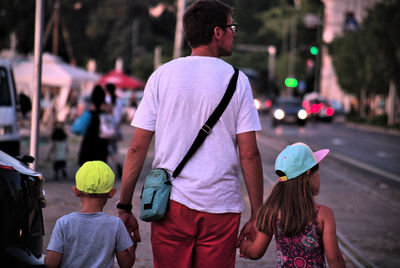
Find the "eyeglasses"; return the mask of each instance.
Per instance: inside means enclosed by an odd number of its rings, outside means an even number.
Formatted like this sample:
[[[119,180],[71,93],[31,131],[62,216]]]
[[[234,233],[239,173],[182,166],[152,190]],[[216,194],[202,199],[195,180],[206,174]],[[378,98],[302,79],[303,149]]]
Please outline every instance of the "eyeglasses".
[[[237,23],[235,23],[228,25],[220,26],[220,28],[224,28],[229,27],[231,31],[233,34],[237,34]]]

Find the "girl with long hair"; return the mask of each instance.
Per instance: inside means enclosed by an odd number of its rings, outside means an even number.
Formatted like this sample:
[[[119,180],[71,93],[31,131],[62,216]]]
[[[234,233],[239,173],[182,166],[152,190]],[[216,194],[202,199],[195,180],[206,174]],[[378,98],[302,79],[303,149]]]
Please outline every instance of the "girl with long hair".
[[[267,249],[274,235],[276,244],[276,267],[325,267],[325,255],[330,267],[345,267],[344,261],[338,246],[335,219],[332,211],[329,207],[315,203],[314,196],[318,195],[320,187],[320,178],[318,172],[320,161],[329,153],[328,149],[321,150],[314,153],[305,143],[296,143],[285,148],[278,156],[275,163],[275,171],[279,178],[279,182],[274,187],[270,195],[258,213],[256,221],[258,232],[254,241],[246,240],[241,241],[240,248],[240,256],[245,258],[258,259],[262,257]]]

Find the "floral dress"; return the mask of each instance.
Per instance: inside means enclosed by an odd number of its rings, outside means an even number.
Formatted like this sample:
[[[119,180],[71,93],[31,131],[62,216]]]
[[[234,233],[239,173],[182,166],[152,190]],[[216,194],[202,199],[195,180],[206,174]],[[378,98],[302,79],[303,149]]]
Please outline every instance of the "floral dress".
[[[283,237],[279,219],[277,219],[277,229],[278,233],[275,238],[276,244],[276,254],[277,258],[276,267],[289,267],[302,268],[326,267],[322,237],[322,232],[318,226],[317,219],[316,219],[310,224],[306,226],[304,231],[292,237]],[[320,206],[316,206],[316,213],[318,213]]]

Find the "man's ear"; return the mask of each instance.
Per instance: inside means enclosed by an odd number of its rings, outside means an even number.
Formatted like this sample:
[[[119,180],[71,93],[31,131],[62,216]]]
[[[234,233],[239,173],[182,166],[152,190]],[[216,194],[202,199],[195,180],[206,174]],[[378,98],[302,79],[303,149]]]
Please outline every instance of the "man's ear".
[[[108,198],[112,198],[115,194],[116,193],[116,189],[114,187],[108,194]]]
[[[80,197],[80,191],[75,187],[77,186],[72,186],[73,191],[76,196],[76,197]]]
[[[222,29],[219,27],[214,27],[214,36],[218,39],[220,39],[222,35]]]

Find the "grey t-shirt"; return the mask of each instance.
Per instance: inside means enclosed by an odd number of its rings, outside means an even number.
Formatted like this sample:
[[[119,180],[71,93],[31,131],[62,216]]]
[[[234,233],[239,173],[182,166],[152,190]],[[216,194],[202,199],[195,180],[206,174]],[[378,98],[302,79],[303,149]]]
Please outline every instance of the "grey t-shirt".
[[[83,267],[87,268],[92,267],[113,267],[114,263],[114,254],[122,251],[132,246],[133,244],[129,235],[122,221],[117,217],[108,215],[103,212],[91,213],[84,213],[74,212],[64,216],[57,220],[56,224],[51,237],[47,250],[55,251],[63,254],[62,261],[60,267]]]

